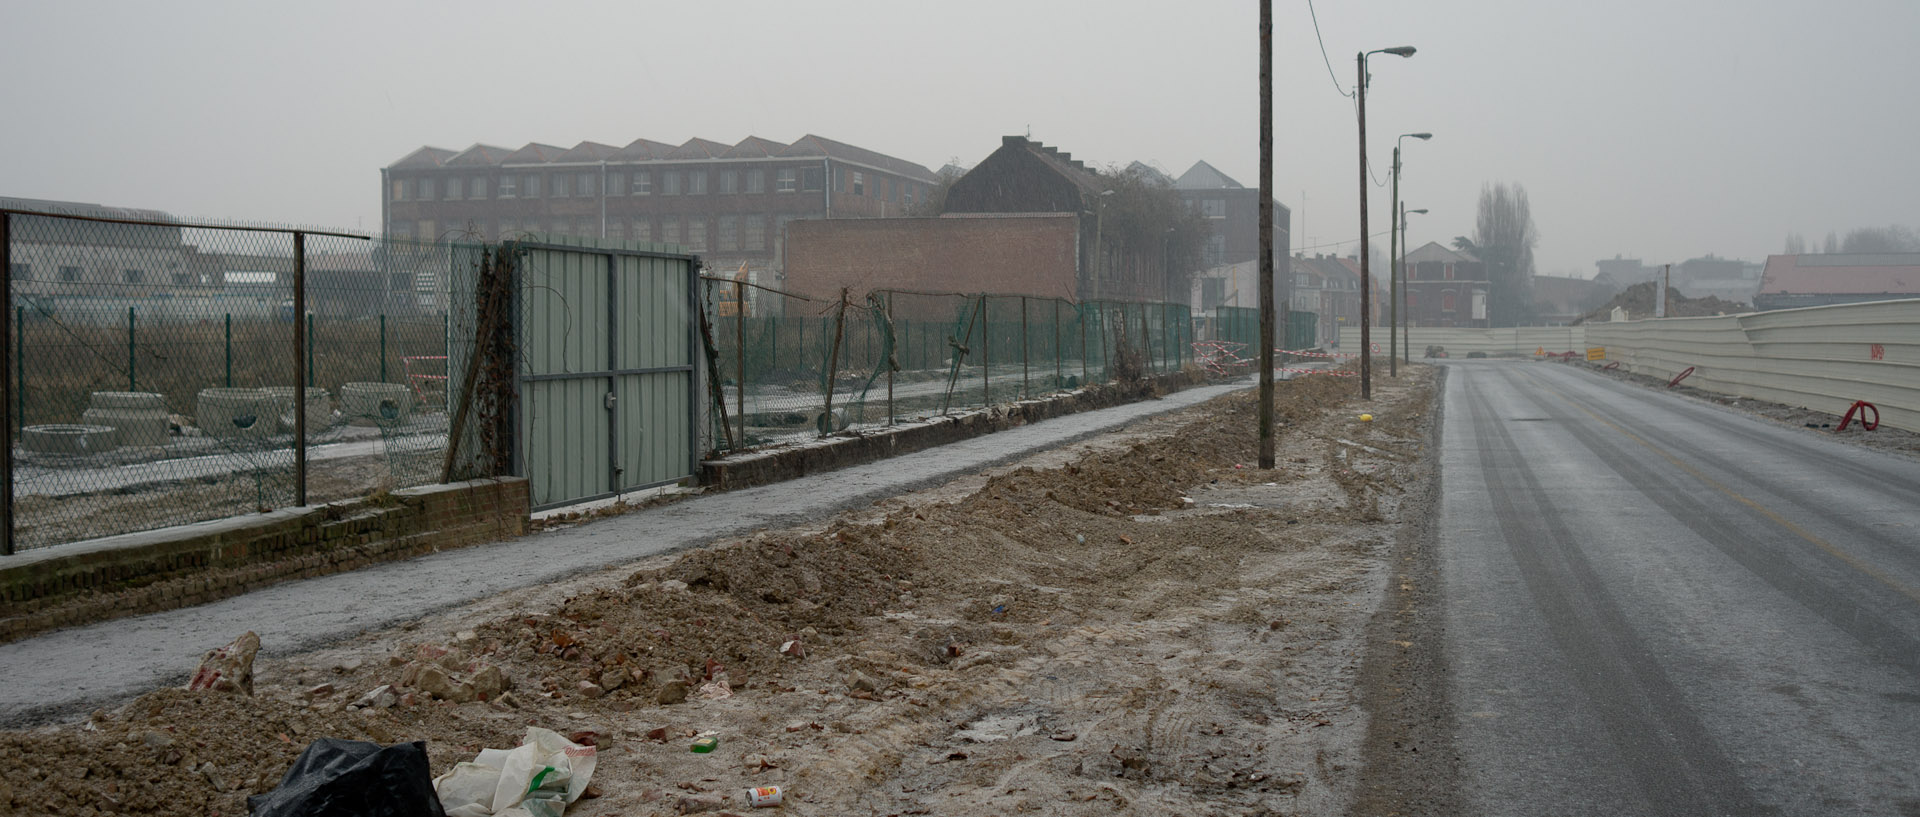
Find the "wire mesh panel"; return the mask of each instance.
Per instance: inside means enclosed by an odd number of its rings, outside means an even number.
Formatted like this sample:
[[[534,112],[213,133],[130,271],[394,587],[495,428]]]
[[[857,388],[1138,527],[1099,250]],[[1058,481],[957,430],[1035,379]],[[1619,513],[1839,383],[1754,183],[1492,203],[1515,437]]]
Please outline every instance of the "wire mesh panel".
[[[438,403],[420,398],[435,374],[445,380],[444,267],[408,270],[387,247],[356,238],[280,230],[95,219],[13,212],[5,214],[10,302],[8,384],[14,446],[11,548],[22,549],[365,495],[372,491],[436,481],[437,473],[399,452],[432,452],[444,439],[444,387]],[[421,376],[419,392],[408,382],[409,367]]]

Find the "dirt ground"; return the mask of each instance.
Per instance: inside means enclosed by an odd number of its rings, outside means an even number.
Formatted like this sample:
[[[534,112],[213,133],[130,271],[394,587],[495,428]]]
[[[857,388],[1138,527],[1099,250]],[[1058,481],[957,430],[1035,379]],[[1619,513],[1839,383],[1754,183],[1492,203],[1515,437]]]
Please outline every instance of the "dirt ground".
[[[1255,397],[1249,391],[841,517],[819,528],[773,531],[471,606],[317,652],[259,663],[253,695],[161,689],[84,722],[1,734],[0,811],[60,814],[244,815],[244,795],[268,791],[308,741],[326,736],[378,741],[426,741],[436,775],[484,747],[513,747],[530,724],[597,743],[596,797],[575,803],[568,815],[665,815],[714,805],[700,795],[720,794],[726,811],[746,812],[746,786],[783,786],[787,813],[819,815],[1333,814],[1353,806],[1369,737],[1360,684],[1369,638],[1393,651],[1390,604],[1412,586],[1396,546],[1430,514],[1433,369],[1417,365],[1399,380],[1376,378],[1371,422],[1359,422],[1354,381],[1315,376],[1278,384],[1278,468],[1255,468]],[[475,677],[488,664],[501,670],[511,690],[462,703],[433,698],[426,676]],[[397,705],[356,709],[349,705],[380,684],[396,685]],[[709,755],[689,751],[700,735],[719,741]]]

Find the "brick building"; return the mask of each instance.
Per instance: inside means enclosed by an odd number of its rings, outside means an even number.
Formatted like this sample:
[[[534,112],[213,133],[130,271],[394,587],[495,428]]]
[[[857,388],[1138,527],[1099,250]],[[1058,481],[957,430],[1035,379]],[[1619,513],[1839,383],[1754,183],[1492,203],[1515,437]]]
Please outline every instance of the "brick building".
[[[397,238],[439,238],[465,234],[488,242],[523,233],[545,233],[669,244],[703,256],[711,268],[732,272],[745,263],[756,280],[781,270],[787,223],[806,219],[891,217],[903,215],[938,182],[936,175],[918,164],[809,134],[789,145],[753,136],[732,145],[696,138],[676,146],[640,138],[622,148],[586,141],[568,149],[533,142],[516,150],[477,144],[461,152],[423,146],[381,171],[384,231]]]
[[[1487,298],[1490,286],[1483,262],[1471,254],[1452,250],[1432,241],[1405,255],[1404,308],[1411,326],[1488,328]],[[1377,307],[1383,311],[1375,316],[1376,321],[1384,320],[1385,302]],[[1386,287],[1376,286],[1374,291],[1381,292]]]
[[[878,288],[930,292],[1020,294],[1073,299],[1078,279],[1079,249],[1076,218],[1070,213],[1035,213],[1010,215],[952,215],[935,218],[808,221],[792,223],[789,236],[793,249],[786,271],[786,289],[815,298],[834,298],[840,287],[848,287],[856,298]]]
[[[1358,326],[1361,312],[1361,299],[1359,289],[1360,273],[1357,260],[1322,254],[1309,257],[1297,254],[1291,261],[1293,296],[1290,302],[1294,310],[1315,312],[1318,316],[1317,323],[1318,341],[1337,347],[1341,326]]]

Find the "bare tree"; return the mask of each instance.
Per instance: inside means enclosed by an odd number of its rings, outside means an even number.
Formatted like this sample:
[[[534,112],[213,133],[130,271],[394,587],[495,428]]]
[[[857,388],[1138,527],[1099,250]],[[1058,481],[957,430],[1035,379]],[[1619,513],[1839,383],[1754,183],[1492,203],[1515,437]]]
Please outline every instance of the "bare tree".
[[[1499,183],[1483,186],[1478,205],[1475,235],[1472,243],[1485,266],[1489,282],[1488,317],[1490,326],[1517,326],[1531,318],[1531,285],[1534,274],[1534,248],[1538,240],[1538,234],[1531,217],[1529,197],[1523,185]]]
[[[1891,225],[1885,228],[1875,227],[1861,228],[1850,231],[1842,242],[1841,253],[1905,253],[1920,252],[1920,235],[1910,228],[1899,225]]]
[[[1826,236],[1823,246],[1822,253],[1831,255],[1840,251],[1837,235],[1831,231]]]
[[[1788,255],[1798,255],[1805,254],[1806,250],[1806,243],[1803,237],[1797,233],[1791,233],[1786,237],[1783,252]]]

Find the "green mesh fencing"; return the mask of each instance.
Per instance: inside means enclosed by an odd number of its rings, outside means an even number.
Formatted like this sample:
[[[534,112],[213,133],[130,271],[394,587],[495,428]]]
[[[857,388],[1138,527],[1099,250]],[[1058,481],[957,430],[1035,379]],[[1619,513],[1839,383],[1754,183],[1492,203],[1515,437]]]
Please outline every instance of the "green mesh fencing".
[[[9,551],[360,496],[435,481],[445,438],[446,372],[445,282],[452,272],[446,249],[286,230],[104,220],[16,212],[6,214],[8,317],[7,391],[13,456],[8,474],[14,498]],[[296,299],[295,279],[305,280],[304,299]]]
[[[719,451],[801,441],[841,431],[872,428],[1040,397],[1122,377],[1136,377],[1177,370],[1191,361],[1194,326],[1186,307],[1172,304],[1086,303],[1028,296],[941,294],[885,290],[812,301],[717,279],[709,279],[706,293],[727,427],[713,410],[710,443]]]

